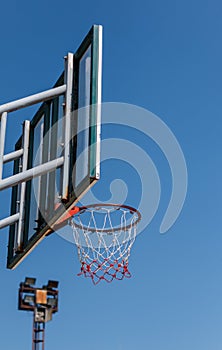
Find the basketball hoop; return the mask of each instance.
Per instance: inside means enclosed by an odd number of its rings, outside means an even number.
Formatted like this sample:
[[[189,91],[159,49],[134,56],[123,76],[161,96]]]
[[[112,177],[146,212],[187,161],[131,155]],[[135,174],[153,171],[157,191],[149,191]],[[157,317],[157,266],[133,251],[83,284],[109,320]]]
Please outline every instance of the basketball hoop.
[[[129,206],[114,204],[93,204],[78,209],[69,221],[70,226],[72,227],[74,240],[77,247],[79,260],[81,265],[81,270],[79,274],[91,278],[94,284],[98,284],[102,280],[111,283],[114,279],[121,280],[125,277],[130,279],[131,275],[128,269],[128,262],[132,246],[135,240],[137,225],[141,219],[141,215],[139,211]]]

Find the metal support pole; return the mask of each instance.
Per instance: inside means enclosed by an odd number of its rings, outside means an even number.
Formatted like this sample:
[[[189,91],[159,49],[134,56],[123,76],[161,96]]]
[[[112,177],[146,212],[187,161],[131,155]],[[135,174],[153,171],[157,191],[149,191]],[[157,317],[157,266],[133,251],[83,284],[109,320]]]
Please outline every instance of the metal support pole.
[[[45,340],[45,323],[43,323],[35,322],[35,315],[33,312],[33,323],[32,340],[32,350],[44,350]]]
[[[8,112],[8,113],[22,108],[48,100],[55,97],[63,94],[66,90],[66,85],[63,85],[58,87],[44,91],[18,100],[7,103],[0,106],[0,115],[4,112]]]
[[[74,58],[72,53],[68,53],[67,57],[65,59],[65,79],[66,87],[67,87],[65,96],[64,117],[64,146],[65,144],[64,151],[64,164],[62,169],[63,173],[62,192],[62,199],[68,200],[68,185],[70,157],[70,151],[71,119],[72,98],[73,80],[73,62]]]
[[[26,182],[22,182],[21,184],[21,188],[19,206],[19,217],[18,226],[16,234],[16,242],[15,247],[16,245],[16,250],[19,250],[22,244],[23,240],[22,234],[23,230],[24,215],[25,207],[25,200]],[[23,147],[22,168],[22,172],[27,171],[28,161],[29,139],[30,129],[30,121],[25,120],[23,128]]]
[[[7,118],[7,114],[5,111],[0,117],[0,180],[2,179],[3,169],[3,158],[4,154],[5,140],[6,128]]]

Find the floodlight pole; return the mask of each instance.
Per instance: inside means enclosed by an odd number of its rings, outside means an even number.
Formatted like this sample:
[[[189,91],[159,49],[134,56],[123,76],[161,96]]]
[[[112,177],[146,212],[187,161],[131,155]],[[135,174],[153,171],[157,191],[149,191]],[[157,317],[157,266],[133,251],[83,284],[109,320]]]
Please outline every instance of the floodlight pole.
[[[32,339],[32,350],[44,350],[45,346],[45,323],[43,322],[35,322],[35,312],[33,315],[33,322]]]
[[[45,323],[52,319],[52,314],[58,312],[58,282],[50,280],[47,285],[45,285],[41,288],[37,288],[33,286],[35,283],[35,278],[26,277],[25,282],[20,283],[19,291],[18,310],[32,311],[33,313],[32,343],[32,350],[44,350],[45,342]]]

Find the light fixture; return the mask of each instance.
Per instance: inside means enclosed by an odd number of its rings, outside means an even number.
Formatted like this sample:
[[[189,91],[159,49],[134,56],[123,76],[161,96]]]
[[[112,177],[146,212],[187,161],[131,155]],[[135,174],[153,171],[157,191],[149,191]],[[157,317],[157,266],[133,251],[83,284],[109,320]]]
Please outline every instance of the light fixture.
[[[47,288],[51,289],[54,288],[58,288],[59,281],[58,283],[58,281],[50,280],[49,279],[47,286]]]
[[[47,305],[53,307],[55,307],[57,304],[57,299],[53,298],[48,298],[47,301]]]
[[[24,300],[25,303],[30,303],[28,304],[33,303],[34,303],[35,299],[34,296],[30,295],[25,295]]]
[[[36,279],[37,278],[27,277],[25,279],[25,283],[24,281],[25,285],[35,285]]]

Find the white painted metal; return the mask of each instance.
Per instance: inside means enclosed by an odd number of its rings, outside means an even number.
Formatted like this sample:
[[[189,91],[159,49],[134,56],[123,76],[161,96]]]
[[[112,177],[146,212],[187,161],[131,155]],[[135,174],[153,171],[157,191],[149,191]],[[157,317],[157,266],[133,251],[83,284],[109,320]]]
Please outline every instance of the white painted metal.
[[[70,144],[71,122],[72,104],[73,82],[73,62],[74,54],[68,53],[65,63],[65,68],[64,85],[47,90],[39,93],[4,104],[0,106],[0,191],[18,185],[20,186],[20,198],[18,198],[19,204],[19,212],[11,216],[0,221],[0,228],[10,225],[18,221],[16,237],[15,238],[15,247],[18,251],[23,241],[22,233],[23,231],[24,213],[26,186],[26,182],[31,179],[53,171],[57,168],[62,167],[62,191],[61,196],[63,200],[68,200],[68,195],[70,156]],[[25,121],[23,131],[23,144],[21,149],[4,155],[6,129],[7,117],[7,113],[41,102],[51,99],[64,94],[64,152],[63,156],[43,164],[37,165],[31,169],[27,169],[28,163],[29,141],[30,125],[30,121]],[[99,180],[100,174],[100,153],[101,121],[102,65],[102,26],[98,26],[98,32],[99,38],[98,46],[97,87],[96,86],[97,95],[95,99],[98,103],[92,107],[95,108],[97,123],[96,128],[97,132],[96,139],[96,172],[93,171],[93,177]],[[21,158],[21,172],[4,179],[2,178],[3,170],[3,164],[19,158]]]
[[[4,104],[0,106],[0,115],[4,112],[10,112],[29,106],[37,103],[42,102],[55,97],[63,94],[66,90],[66,85],[64,85],[44,91],[21,99]]]
[[[21,184],[21,188],[19,204],[19,217],[16,235],[15,242],[15,250],[19,250],[22,245],[23,241],[23,234],[22,236],[24,222],[25,206],[25,198],[26,182],[22,182]],[[27,170],[28,162],[29,140],[30,130],[30,121],[25,120],[23,128],[23,148],[22,167],[22,171],[23,173]]]
[[[25,181],[27,181],[31,179],[47,173],[50,172],[63,165],[64,161],[64,157],[61,157],[56,159],[27,170],[4,179],[0,181],[0,191],[14,186]]]
[[[100,179],[100,151],[101,145],[100,147],[101,139],[101,113],[102,93],[102,43],[103,27],[99,26],[99,34],[98,55],[98,75],[97,102],[97,107],[96,105],[97,113],[97,133],[96,154],[96,179]]]
[[[18,221],[18,227],[16,241],[16,248],[20,248],[22,241],[22,229],[24,218],[24,206],[26,182],[31,179],[54,170],[64,164],[64,156],[57,159],[27,170],[30,125],[30,121],[25,121],[23,133],[23,148],[4,155],[6,129],[7,117],[7,113],[41,102],[45,101],[63,94],[66,92],[66,83],[64,85],[39,93],[14,101],[4,104],[0,106],[0,191],[21,184],[21,187],[19,203],[19,212],[11,216],[0,221],[0,228],[10,225]],[[3,169],[3,164],[22,157],[22,171],[19,173],[4,179],[2,179]]]
[[[0,117],[1,118],[0,121],[0,180],[2,179],[3,169],[3,158],[4,154],[5,140],[6,128],[7,118],[7,114],[5,111]]]
[[[19,213],[17,213],[13,215],[8,217],[1,220],[0,221],[0,229],[1,229],[8,226],[13,224],[18,221],[19,217]]]
[[[7,154],[3,156],[3,163],[6,163],[21,157],[23,154],[23,149],[19,149],[21,150],[17,150]]]
[[[62,180],[62,199],[68,200],[68,197],[69,172],[70,156],[70,146],[71,124],[71,113],[72,101],[73,79],[73,62],[74,56],[72,53],[68,53],[67,57],[65,60],[65,78],[66,90],[65,99],[64,128],[64,160]]]

